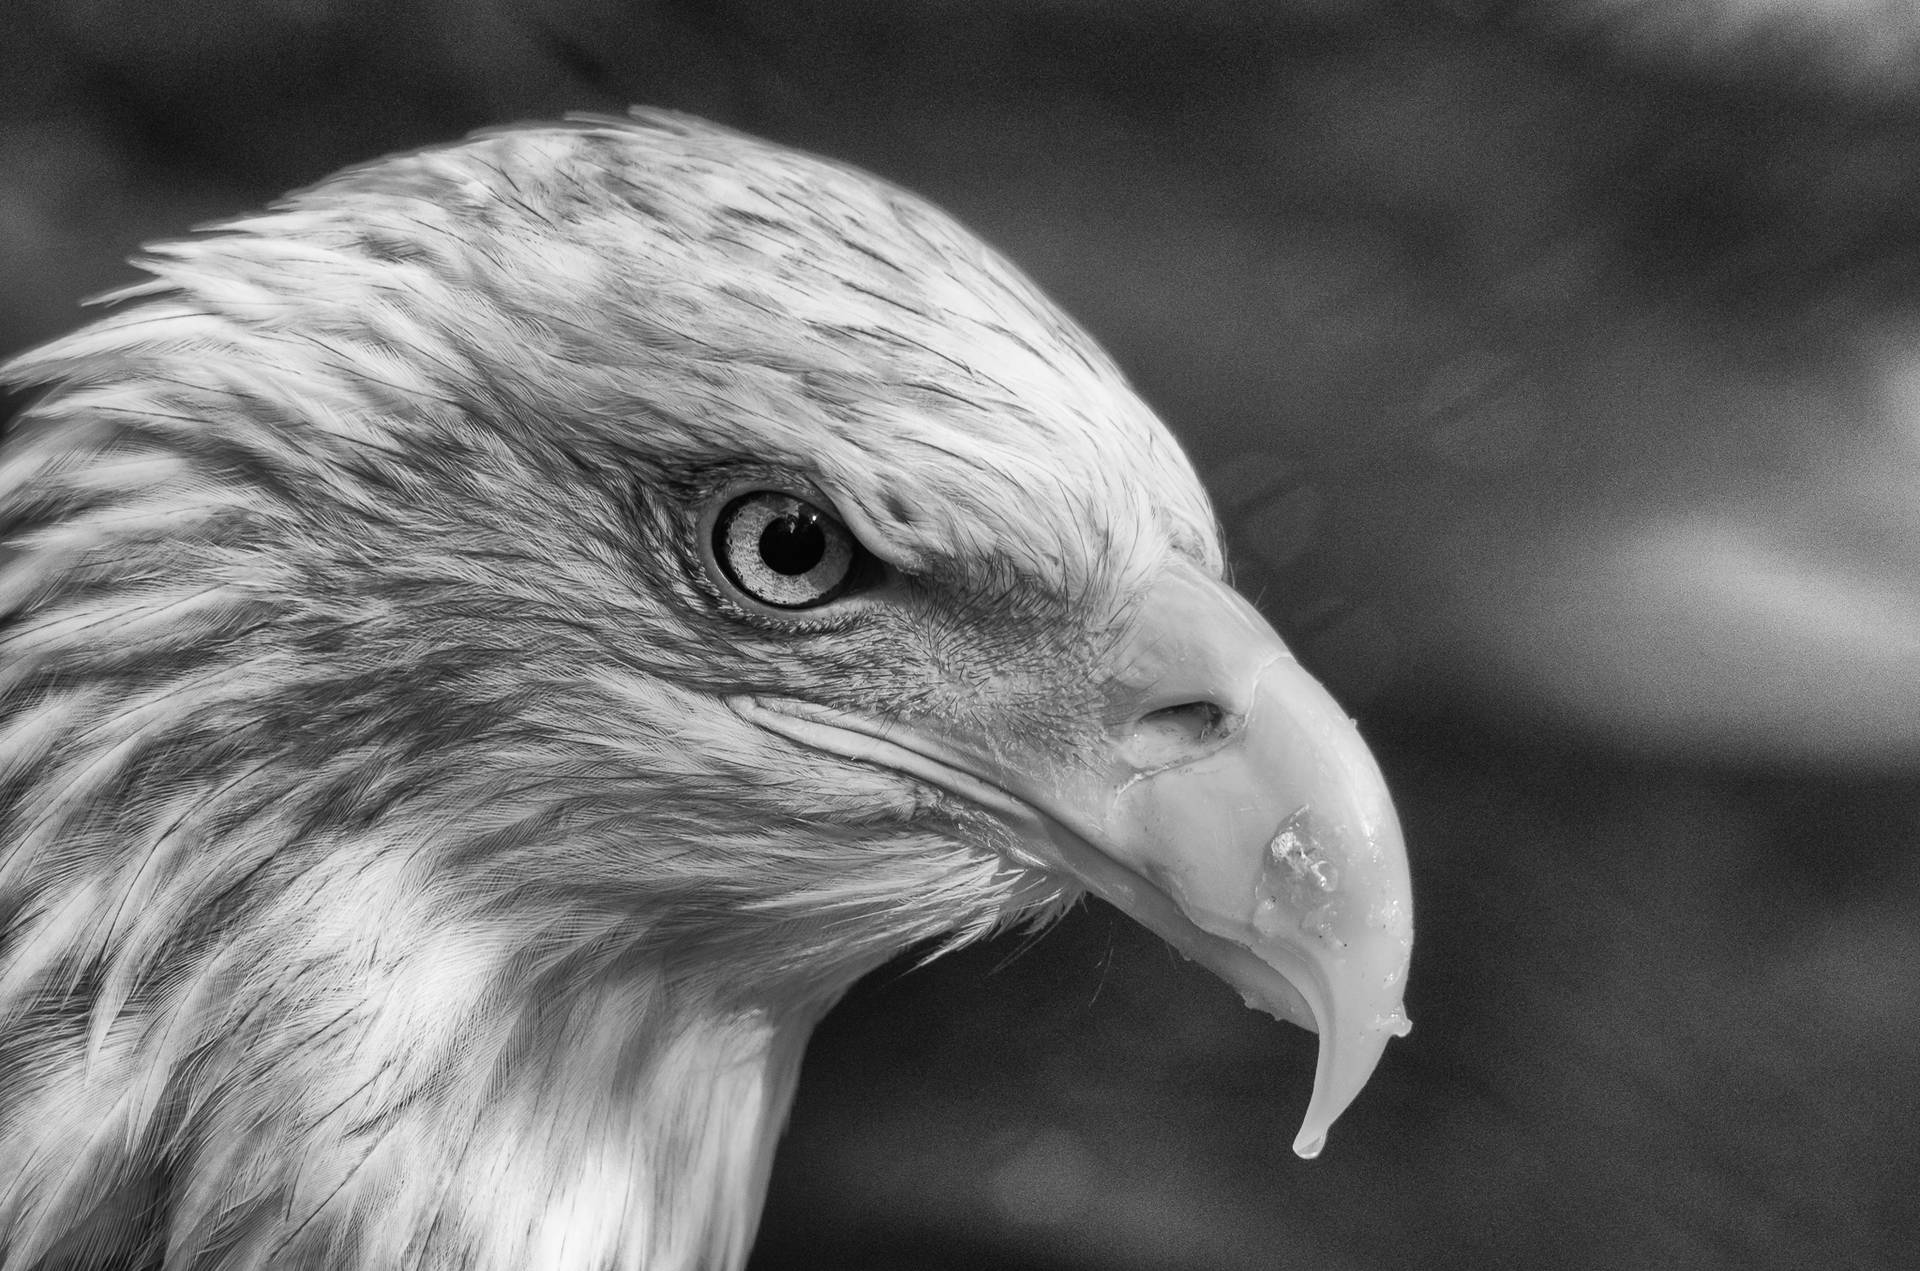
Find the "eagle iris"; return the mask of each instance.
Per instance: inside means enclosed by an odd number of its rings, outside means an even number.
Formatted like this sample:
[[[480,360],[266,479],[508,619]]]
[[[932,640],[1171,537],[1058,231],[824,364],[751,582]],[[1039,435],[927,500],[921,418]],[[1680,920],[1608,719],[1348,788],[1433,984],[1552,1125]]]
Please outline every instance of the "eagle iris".
[[[835,518],[804,499],[778,491],[755,491],[732,500],[723,510],[714,525],[714,555],[726,580],[752,600],[777,609],[803,609],[826,603],[847,591],[861,550],[849,531]]]

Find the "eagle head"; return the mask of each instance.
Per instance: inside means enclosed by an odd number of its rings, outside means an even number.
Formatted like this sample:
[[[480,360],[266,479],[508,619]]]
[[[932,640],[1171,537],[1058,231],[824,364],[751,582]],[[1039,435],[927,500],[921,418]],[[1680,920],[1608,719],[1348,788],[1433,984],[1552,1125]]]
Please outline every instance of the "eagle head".
[[[44,385],[0,466],[0,1013],[0,1267],[728,1267],[744,1259],[807,1031],[855,977],[903,949],[1051,916],[1087,890],[1131,914],[1268,1011],[1320,1032],[1319,1066],[1297,1150],[1311,1156],[1396,1034],[1412,930],[1405,857],[1385,786],[1352,724],[1224,578],[1220,534],[1189,462],[1106,356],[1007,263],[928,204],[862,173],[674,114],[509,129],[359,167],[191,240],[156,247],[108,317],[10,364],[11,380]]]

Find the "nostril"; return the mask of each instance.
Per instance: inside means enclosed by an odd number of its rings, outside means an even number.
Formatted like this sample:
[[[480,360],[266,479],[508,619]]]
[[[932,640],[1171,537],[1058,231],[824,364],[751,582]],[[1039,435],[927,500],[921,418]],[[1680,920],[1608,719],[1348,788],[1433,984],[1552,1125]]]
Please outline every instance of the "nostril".
[[[1148,713],[1140,719],[1141,726],[1184,732],[1197,737],[1210,736],[1222,729],[1226,713],[1217,705],[1208,701],[1192,701],[1177,705],[1161,708]]]
[[[1229,717],[1221,707],[1209,701],[1198,700],[1156,709],[1135,720],[1125,743],[1128,759],[1138,769],[1151,769],[1171,765],[1204,753],[1229,732]]]

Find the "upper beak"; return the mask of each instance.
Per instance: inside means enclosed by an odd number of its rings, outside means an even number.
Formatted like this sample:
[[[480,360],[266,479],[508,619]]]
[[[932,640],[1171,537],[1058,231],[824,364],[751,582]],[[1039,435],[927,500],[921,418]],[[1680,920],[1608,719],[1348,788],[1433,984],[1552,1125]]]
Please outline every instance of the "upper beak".
[[[1039,863],[1069,874],[1238,988],[1249,1004],[1317,1031],[1321,1039],[1313,1094],[1294,1148],[1303,1158],[1318,1155],[1330,1125],[1364,1086],[1389,1038],[1409,1031],[1402,1000],[1412,941],[1412,905],[1403,841],[1383,779],[1351,720],[1293,658],[1269,624],[1238,594],[1181,561],[1164,569],[1095,673],[1105,698],[1104,741],[1093,755],[1038,755],[1008,746],[1004,738],[971,738],[919,722],[904,728],[788,700],[736,700],[741,713],[809,745],[904,769],[992,808],[1017,827]]]

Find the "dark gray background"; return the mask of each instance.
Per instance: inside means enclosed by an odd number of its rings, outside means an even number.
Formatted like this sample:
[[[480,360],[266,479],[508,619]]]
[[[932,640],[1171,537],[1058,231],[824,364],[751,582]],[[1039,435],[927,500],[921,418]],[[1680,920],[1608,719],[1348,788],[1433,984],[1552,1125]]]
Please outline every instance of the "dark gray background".
[[[919,972],[883,971],[829,1020],[811,1053],[755,1267],[1613,1268],[1903,1266],[1920,1225],[1920,862],[1920,173],[1920,22],[1906,6],[1762,0],[1128,0],[747,0],[718,4],[585,0],[9,0],[0,19],[0,349],[16,349],[75,324],[77,299],[128,277],[128,252],[375,154],[569,109],[669,104],[863,164],[939,200],[1012,255],[1107,342],[1203,467],[1231,529],[1239,580],[1361,720],[1397,793],[1412,849],[1420,934],[1408,1007],[1415,1023],[1315,1164],[1287,1151],[1310,1081],[1313,1039],[1263,1018],[1106,909],[1084,909],[1030,948],[1003,940]]]

